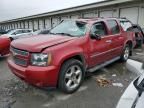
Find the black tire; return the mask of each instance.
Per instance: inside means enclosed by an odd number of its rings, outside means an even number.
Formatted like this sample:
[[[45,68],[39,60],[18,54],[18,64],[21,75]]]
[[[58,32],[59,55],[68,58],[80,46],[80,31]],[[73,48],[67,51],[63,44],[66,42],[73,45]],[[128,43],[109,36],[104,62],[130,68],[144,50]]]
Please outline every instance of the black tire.
[[[136,48],[140,48],[139,47],[141,48],[143,43],[143,36],[141,34],[137,33],[135,34],[136,40]]]
[[[65,62],[64,63],[61,68],[59,76],[58,86],[61,91],[65,93],[70,94],[76,91],[81,85],[83,81],[84,77],[84,68],[82,63],[78,60],[74,59],[71,59]],[[79,78],[80,80],[79,79],[79,84],[74,88],[71,89],[69,86],[68,88],[66,82],[67,78],[66,80],[66,75],[68,72],[73,66],[75,66],[79,67],[80,71],[81,69],[81,75],[80,73],[81,78]],[[69,80],[70,79],[68,79],[67,84]],[[72,78],[72,75],[71,76]]]
[[[125,62],[126,61],[127,61],[130,55],[131,52],[132,54],[131,49],[131,48],[129,44],[127,44],[124,49],[121,56],[121,61]]]

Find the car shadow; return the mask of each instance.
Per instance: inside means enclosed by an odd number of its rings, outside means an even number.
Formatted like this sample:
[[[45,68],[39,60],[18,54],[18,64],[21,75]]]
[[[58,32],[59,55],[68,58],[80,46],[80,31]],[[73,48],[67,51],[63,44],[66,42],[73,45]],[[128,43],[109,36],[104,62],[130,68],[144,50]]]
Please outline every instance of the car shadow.
[[[0,58],[0,62],[2,62],[8,59],[9,56],[8,55],[6,56],[1,56]]]

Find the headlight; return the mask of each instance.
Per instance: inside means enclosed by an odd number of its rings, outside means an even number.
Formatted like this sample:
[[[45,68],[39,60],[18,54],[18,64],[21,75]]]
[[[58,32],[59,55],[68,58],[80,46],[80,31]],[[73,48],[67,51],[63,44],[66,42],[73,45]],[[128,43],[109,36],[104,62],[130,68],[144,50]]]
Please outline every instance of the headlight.
[[[52,59],[50,58],[52,57],[49,58],[49,54],[33,53],[35,54],[32,54],[31,59],[31,65],[36,66],[47,66],[49,63],[49,59]]]

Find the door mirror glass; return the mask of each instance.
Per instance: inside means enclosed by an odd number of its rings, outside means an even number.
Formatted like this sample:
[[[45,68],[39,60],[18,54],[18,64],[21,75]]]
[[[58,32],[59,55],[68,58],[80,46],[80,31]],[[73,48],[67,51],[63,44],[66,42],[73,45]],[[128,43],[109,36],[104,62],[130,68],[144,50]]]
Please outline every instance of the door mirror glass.
[[[101,40],[101,36],[95,33],[94,33],[90,35],[92,36],[91,37],[92,39]]]
[[[16,35],[15,31],[13,34],[12,32],[12,35]]]

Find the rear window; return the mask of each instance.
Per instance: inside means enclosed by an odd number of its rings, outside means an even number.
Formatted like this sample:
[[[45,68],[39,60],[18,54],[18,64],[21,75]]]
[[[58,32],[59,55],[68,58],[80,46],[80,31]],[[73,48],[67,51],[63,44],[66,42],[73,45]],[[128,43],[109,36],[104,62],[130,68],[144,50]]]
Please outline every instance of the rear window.
[[[114,34],[118,34],[120,31],[120,29],[116,21],[114,20],[108,20],[107,23],[108,21],[108,25],[113,35]]]
[[[120,24],[124,31],[125,31],[129,30],[127,29],[133,26],[132,25],[131,22],[127,21],[120,21]]]
[[[15,31],[12,35],[22,34],[24,32],[22,30],[19,30]]]
[[[31,30],[23,30],[23,33],[27,33],[31,32]]]

